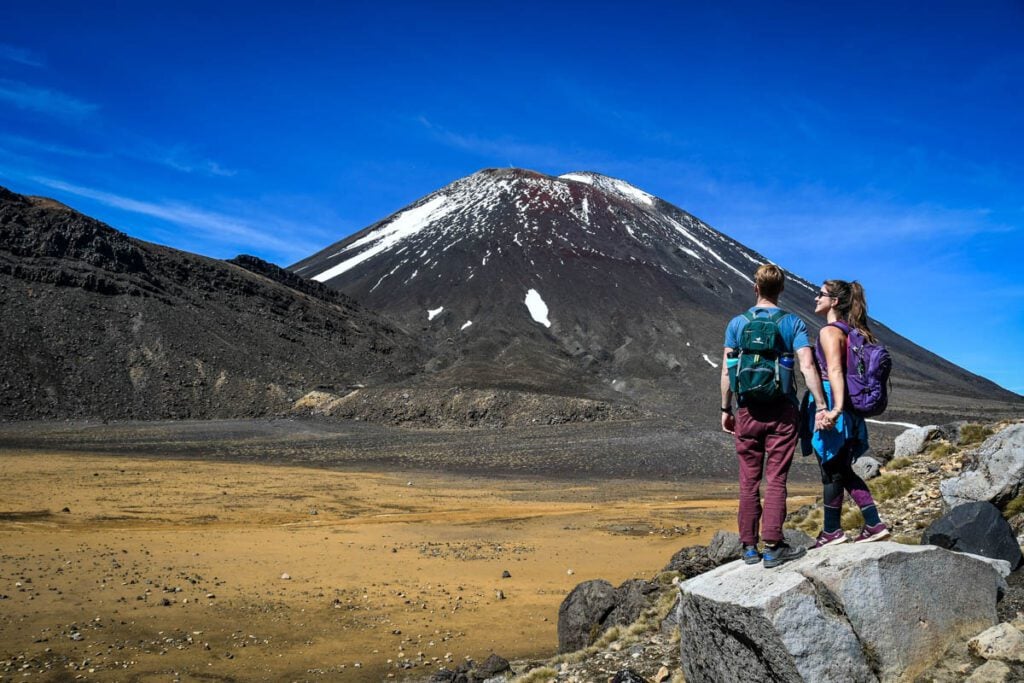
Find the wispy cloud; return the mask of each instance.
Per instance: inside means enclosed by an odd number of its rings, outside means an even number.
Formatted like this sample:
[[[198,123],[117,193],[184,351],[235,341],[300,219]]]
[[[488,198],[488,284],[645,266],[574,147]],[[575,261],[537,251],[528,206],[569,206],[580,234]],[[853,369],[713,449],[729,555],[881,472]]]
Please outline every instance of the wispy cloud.
[[[521,165],[530,167],[543,166],[574,169],[579,162],[579,155],[568,154],[554,146],[524,142],[510,137],[489,138],[471,134],[465,134],[452,131],[432,122],[421,115],[417,120],[431,135],[436,141],[447,146],[489,159],[500,164]]]
[[[91,151],[15,135],[0,135],[0,144],[18,148],[24,150],[40,152],[82,159],[89,159],[110,158],[110,154]]]
[[[17,81],[5,79],[0,79],[0,102],[6,101],[18,108],[59,117],[80,119],[88,116],[98,110],[99,106],[58,91],[33,86]]]
[[[209,176],[230,177],[237,175],[237,171],[223,166],[217,162],[209,159],[189,160],[173,154],[160,157],[152,157],[150,160],[176,170],[186,173],[196,173]]]
[[[0,60],[9,61],[23,65],[38,68],[46,65],[41,55],[31,50],[17,46],[5,43],[0,43]]]
[[[179,202],[150,202],[73,184],[58,179],[35,176],[31,180],[47,187],[96,201],[114,208],[155,218],[200,232],[207,240],[233,246],[242,250],[258,248],[272,251],[287,258],[306,256],[319,247],[302,239],[286,238],[280,235],[291,233],[294,227],[285,222],[266,217],[258,225],[252,221],[233,216],[201,209]]]

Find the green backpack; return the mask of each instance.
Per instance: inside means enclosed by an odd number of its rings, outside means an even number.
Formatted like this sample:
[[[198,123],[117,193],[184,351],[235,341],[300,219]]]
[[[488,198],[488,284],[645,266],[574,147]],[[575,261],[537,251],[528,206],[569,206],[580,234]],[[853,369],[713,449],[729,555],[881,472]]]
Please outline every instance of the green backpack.
[[[778,323],[788,313],[778,310],[765,317],[756,317],[750,310],[743,314],[747,321],[740,334],[740,345],[732,390],[744,401],[758,403],[773,402],[786,397],[793,389],[793,354],[786,349]]]

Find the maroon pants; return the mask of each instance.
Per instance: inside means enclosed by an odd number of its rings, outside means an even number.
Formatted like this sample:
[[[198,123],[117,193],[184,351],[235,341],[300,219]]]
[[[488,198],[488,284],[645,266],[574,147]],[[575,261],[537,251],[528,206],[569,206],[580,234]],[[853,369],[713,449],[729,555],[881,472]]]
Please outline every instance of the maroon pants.
[[[786,514],[787,479],[798,436],[798,408],[787,401],[776,405],[743,407],[736,414],[734,439],[739,461],[739,483],[740,487],[738,521],[739,534],[743,545],[757,545],[760,525],[762,532],[760,536],[767,544],[783,540],[783,524]],[[765,480],[763,511],[760,494],[762,476]]]

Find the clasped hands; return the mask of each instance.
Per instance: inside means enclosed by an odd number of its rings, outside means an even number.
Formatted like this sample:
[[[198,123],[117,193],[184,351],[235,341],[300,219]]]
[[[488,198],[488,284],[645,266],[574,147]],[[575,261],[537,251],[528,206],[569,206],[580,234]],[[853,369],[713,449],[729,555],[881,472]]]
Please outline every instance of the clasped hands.
[[[815,431],[826,430],[832,429],[835,425],[838,419],[839,411],[830,411],[822,409],[816,412],[815,415]]]

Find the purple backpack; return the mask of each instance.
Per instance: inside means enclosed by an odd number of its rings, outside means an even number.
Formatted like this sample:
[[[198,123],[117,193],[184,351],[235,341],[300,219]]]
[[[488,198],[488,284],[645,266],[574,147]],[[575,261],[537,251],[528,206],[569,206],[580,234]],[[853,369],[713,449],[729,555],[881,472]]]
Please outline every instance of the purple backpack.
[[[892,361],[889,352],[882,344],[869,342],[859,331],[843,322],[831,323],[847,334],[846,385],[852,409],[859,415],[865,417],[874,417],[884,412],[887,406],[889,378],[892,367]]]

